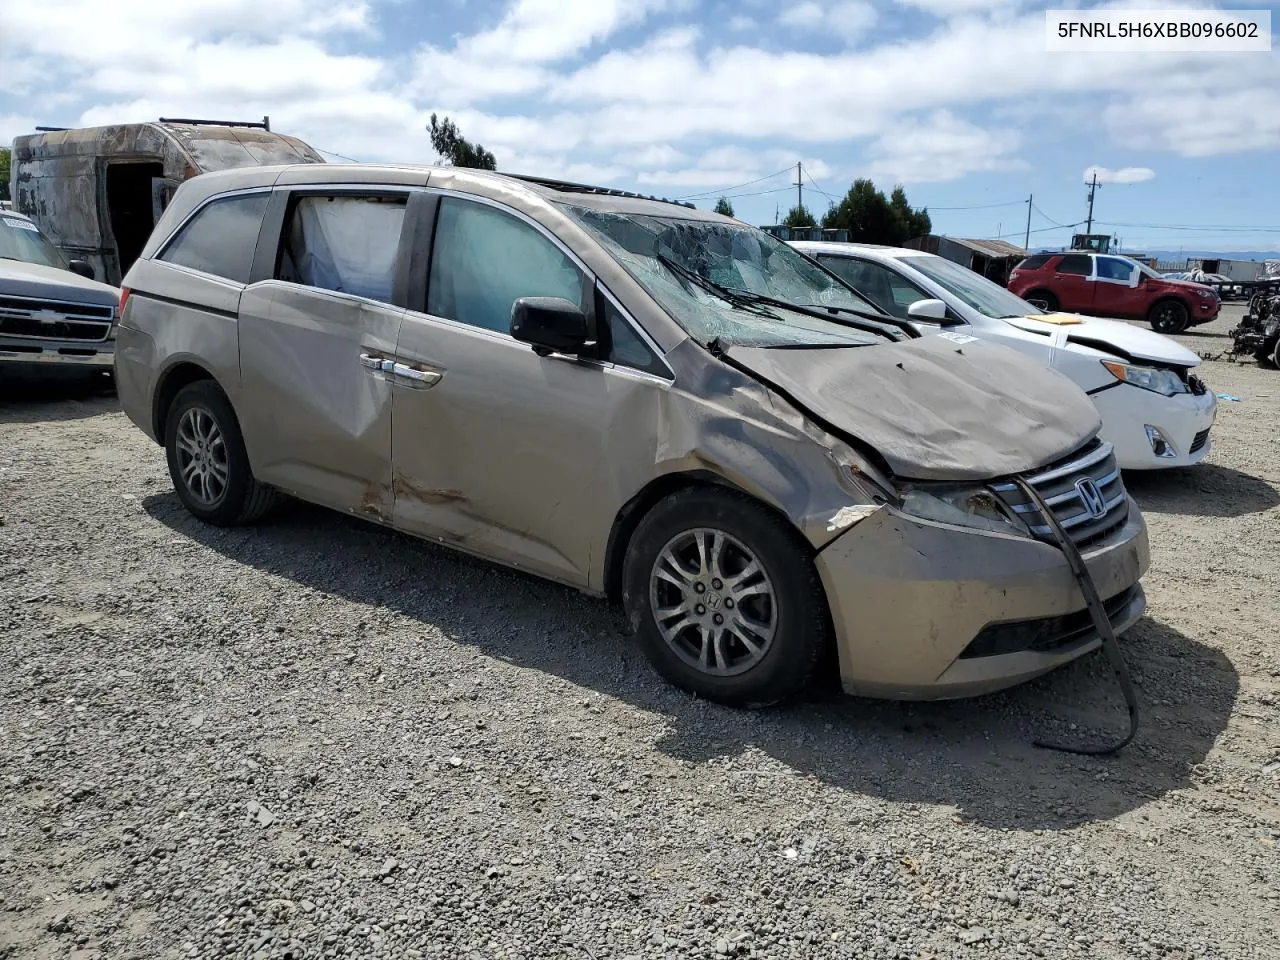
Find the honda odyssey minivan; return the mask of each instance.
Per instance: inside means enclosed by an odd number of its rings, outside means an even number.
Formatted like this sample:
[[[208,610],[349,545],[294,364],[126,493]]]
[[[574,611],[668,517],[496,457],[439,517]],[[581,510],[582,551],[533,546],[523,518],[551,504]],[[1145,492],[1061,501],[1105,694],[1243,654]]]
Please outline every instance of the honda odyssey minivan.
[[[219,525],[259,520],[281,494],[293,495],[621,602],[653,665],[671,681],[704,697],[746,706],[777,702],[802,690],[832,643],[847,691],[898,698],[948,698],[999,689],[1048,671],[1100,645],[1053,522],[1078,546],[1116,632],[1137,621],[1146,603],[1138,581],[1148,565],[1147,535],[1087,397],[1067,379],[1008,349],[954,333],[925,337],[866,302],[832,274],[759,230],[688,206],[600,188],[451,168],[317,164],[204,174],[181,185],[124,285],[115,367],[126,414],[165,450],[177,495],[195,517]]]

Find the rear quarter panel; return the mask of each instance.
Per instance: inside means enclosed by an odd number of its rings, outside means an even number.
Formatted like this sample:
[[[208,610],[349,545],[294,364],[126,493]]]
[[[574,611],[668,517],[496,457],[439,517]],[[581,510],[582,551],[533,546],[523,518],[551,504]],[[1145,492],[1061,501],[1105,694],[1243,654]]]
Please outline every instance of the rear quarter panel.
[[[131,291],[117,337],[117,375],[122,383],[120,399],[127,415],[140,426],[153,420],[155,396],[166,374],[184,362],[194,363],[212,375],[235,405],[239,401],[240,383],[236,313],[243,287],[237,283],[201,274],[162,261],[138,260],[125,280]],[[153,430],[143,427],[153,437]]]

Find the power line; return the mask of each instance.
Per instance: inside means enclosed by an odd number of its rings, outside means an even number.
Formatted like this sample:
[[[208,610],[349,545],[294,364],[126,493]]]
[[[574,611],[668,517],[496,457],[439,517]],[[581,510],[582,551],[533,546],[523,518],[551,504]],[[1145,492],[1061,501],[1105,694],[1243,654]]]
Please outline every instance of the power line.
[[[724,195],[730,191],[760,183],[791,171],[791,167],[789,166],[771,174],[756,179],[730,186],[706,191],[700,193],[679,198],[681,200],[689,200],[704,199],[716,195]]]
[[[986,204],[984,205],[960,206],[938,207],[926,205],[926,208],[930,211],[957,211],[978,210],[993,209],[1005,207],[1018,206],[1026,203],[1026,200],[1018,200],[1005,203]]]
[[[747,197],[770,195],[784,192],[788,192],[792,189],[792,185],[763,191],[735,194],[719,194],[727,199],[737,199]]]
[[[325,148],[315,147],[316,150],[327,155],[333,156],[351,163],[358,163],[361,162],[336,152],[324,149]]]
[[[1047,215],[1039,208],[1032,203],[1032,208],[1044,219],[1050,223],[1058,227],[1066,227],[1067,225],[1060,223]]]
[[[1280,233],[1280,226],[1204,225],[1187,225],[1165,224],[1113,222],[1099,220],[1097,223],[1115,227],[1185,231],[1194,231],[1222,233]]]
[[[837,203],[836,202],[835,198],[820,188],[813,179],[808,170],[804,170],[804,175],[808,180],[813,189],[828,199],[833,204]]]

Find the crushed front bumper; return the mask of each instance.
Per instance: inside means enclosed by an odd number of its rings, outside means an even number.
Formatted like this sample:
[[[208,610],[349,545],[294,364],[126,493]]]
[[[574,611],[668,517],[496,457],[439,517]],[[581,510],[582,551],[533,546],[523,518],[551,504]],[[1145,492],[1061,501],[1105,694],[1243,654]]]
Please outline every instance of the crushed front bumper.
[[[1090,624],[1079,622],[1086,605],[1063,554],[1054,546],[1027,538],[991,534],[920,520],[883,507],[841,535],[818,554],[816,563],[828,597],[838,648],[842,684],[848,693],[893,699],[945,699],[986,693],[1012,686],[1054,669],[1099,647],[1101,640]],[[1082,553],[1117,633],[1131,626],[1143,613],[1146,599],[1137,583],[1150,564],[1146,527],[1135,505],[1122,528]]]

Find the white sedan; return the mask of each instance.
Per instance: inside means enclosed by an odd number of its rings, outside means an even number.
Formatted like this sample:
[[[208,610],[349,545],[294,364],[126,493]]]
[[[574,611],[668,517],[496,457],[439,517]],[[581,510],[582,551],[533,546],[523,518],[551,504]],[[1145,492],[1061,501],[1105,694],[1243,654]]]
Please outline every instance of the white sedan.
[[[1216,416],[1217,398],[1192,371],[1200,362],[1196,355],[1168,337],[1119,321],[1061,313],[1047,314],[975,272],[941,257],[915,250],[846,243],[795,242],[790,245],[818,261],[888,313],[911,322],[922,332],[957,332],[996,341],[1031,355],[1074,380],[1093,400],[1103,418],[1101,437],[1113,444],[1120,467],[1127,469],[1152,469],[1187,466],[1201,461],[1211,450],[1209,435]]]

